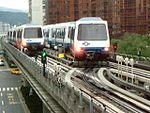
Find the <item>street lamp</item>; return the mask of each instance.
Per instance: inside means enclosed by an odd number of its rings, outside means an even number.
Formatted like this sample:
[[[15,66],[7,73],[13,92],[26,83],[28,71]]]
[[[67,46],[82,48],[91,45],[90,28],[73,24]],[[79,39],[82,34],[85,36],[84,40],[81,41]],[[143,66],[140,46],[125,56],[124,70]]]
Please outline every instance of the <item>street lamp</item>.
[[[128,68],[129,58],[126,57],[125,59],[126,69],[127,74],[128,72]]]
[[[132,85],[133,83],[133,76],[134,78],[133,74],[133,70],[134,60],[135,59],[131,58],[129,64],[130,62],[131,68],[132,80]]]

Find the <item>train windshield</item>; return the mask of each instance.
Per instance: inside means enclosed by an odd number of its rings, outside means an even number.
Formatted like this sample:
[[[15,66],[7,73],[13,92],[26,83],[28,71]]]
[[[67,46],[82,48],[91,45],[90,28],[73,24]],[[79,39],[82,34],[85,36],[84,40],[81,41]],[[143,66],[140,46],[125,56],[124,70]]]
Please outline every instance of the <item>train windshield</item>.
[[[38,28],[25,28],[24,31],[24,38],[42,38],[42,31],[40,27],[36,27]]]
[[[77,36],[78,40],[85,40],[94,41],[103,40],[107,40],[107,32],[105,24],[81,24],[79,25],[78,34],[78,38]]]

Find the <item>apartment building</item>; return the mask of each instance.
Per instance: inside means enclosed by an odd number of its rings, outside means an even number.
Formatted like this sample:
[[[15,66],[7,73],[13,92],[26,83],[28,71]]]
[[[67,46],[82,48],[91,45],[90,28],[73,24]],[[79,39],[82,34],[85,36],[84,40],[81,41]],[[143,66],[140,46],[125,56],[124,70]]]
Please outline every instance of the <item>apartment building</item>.
[[[43,24],[52,24],[56,23],[72,21],[77,20],[83,17],[89,17],[91,16],[96,17],[100,17],[103,19],[108,21],[109,25],[109,30],[111,37],[118,37],[122,35],[123,33],[128,32],[140,33],[141,34],[150,33],[150,0],[44,0],[47,1],[47,7],[45,11],[45,15],[47,15],[46,22]]]
[[[42,19],[46,16],[44,15],[46,10],[44,9],[45,7],[45,3],[44,5],[45,1],[46,0],[29,0],[29,13],[28,14],[30,23],[32,24],[36,24],[43,25],[46,20]]]
[[[10,24],[4,22],[0,22],[0,34],[6,34],[10,28],[11,27]]]
[[[121,9],[122,13],[122,20],[121,18],[122,24],[122,30],[125,32],[131,32],[143,34],[148,33],[150,32],[149,24],[150,20],[150,0],[122,0],[122,1],[120,0],[122,5]]]

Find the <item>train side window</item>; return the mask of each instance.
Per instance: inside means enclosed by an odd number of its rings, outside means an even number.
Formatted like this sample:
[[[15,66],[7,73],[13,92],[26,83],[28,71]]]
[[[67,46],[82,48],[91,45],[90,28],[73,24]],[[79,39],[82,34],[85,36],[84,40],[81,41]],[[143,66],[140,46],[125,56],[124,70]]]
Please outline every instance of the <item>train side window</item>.
[[[22,30],[20,30],[20,39],[22,36]]]
[[[13,34],[13,42],[15,40],[16,36],[16,31],[14,31]]]
[[[17,38],[21,38],[21,34],[22,32],[23,31],[19,30],[17,32]]]
[[[12,37],[12,31],[10,31],[10,37]]]
[[[49,37],[49,29],[45,29],[47,30],[43,30],[44,37],[47,38]]]
[[[56,29],[52,29],[52,38],[55,38],[56,36]]]
[[[74,39],[74,36],[75,30],[72,26],[71,31],[71,39]]]
[[[19,33],[19,38],[23,37],[22,36],[22,30],[20,30]]]
[[[65,36],[65,29],[61,29],[61,38],[63,38],[64,40]]]
[[[73,27],[69,27],[68,38],[73,39],[74,37],[74,33],[75,29]]]
[[[39,38],[42,37],[42,29],[41,28],[37,28],[38,36]]]
[[[59,35],[60,31],[57,27],[55,35],[56,38],[60,38],[60,33]]]
[[[7,32],[7,36],[9,37],[10,32]]]
[[[17,39],[19,36],[19,29],[17,32]]]

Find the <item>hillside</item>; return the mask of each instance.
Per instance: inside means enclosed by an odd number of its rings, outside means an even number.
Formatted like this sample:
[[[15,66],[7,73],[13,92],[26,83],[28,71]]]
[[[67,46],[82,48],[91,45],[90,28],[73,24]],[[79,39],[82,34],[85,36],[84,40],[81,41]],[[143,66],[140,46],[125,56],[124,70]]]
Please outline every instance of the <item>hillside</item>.
[[[24,12],[24,11],[16,9],[7,8],[3,7],[0,7],[0,11],[9,12]]]
[[[11,25],[19,25],[24,24],[29,22],[27,13],[23,12],[17,12],[16,10],[6,11],[6,8],[5,11],[1,9],[0,12],[0,22],[5,22]]]

